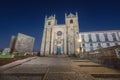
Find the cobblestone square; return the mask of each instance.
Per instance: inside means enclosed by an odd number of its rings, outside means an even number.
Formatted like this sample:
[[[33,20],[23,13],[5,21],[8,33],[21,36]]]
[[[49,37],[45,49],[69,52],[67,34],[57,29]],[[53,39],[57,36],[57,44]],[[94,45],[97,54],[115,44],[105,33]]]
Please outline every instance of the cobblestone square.
[[[119,80],[120,78],[120,77],[118,77],[120,75],[120,71],[105,67],[100,65],[101,64],[94,63],[88,60],[84,60],[72,59],[68,57],[38,57],[36,58],[31,60],[21,64],[21,65],[16,66],[6,70],[1,73],[0,76],[1,79],[0,80],[9,80],[7,79],[12,80]],[[103,77],[102,76],[102,75],[98,77],[93,76],[91,75],[95,75],[96,74],[104,74],[108,75],[107,78]],[[111,75],[116,75],[118,76],[115,78],[109,77],[109,75],[111,72]],[[86,68],[85,65],[88,65]],[[79,65],[83,65],[82,67]],[[93,64],[93,68],[92,66]],[[96,66],[98,67],[95,67]]]

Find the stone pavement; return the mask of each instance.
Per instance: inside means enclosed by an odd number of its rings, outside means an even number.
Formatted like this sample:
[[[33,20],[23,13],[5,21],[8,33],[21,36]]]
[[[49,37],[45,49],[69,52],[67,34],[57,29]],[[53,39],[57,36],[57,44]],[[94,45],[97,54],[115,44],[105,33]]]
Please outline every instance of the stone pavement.
[[[4,71],[0,74],[0,80],[120,80],[120,71],[115,70],[108,68],[105,67],[99,64],[94,63],[88,60],[83,60],[73,59],[66,57],[38,57],[36,58],[31,60],[23,63],[20,65],[12,67]],[[111,77],[109,78],[109,74],[107,73],[111,73],[110,75],[114,75],[116,77]],[[103,76],[103,75],[98,76],[97,74],[102,74],[102,73],[107,74]]]
[[[95,80],[120,80],[120,70],[116,70],[111,68],[106,67],[103,65],[92,62],[88,60],[72,60],[73,64],[78,67],[79,66],[78,70],[81,72],[84,72],[89,74],[95,78]]]
[[[8,64],[1,66],[0,67],[0,72],[4,71],[8,69],[22,64],[26,62],[36,58],[37,57],[29,57],[31,58],[21,59],[23,60],[18,60]]]

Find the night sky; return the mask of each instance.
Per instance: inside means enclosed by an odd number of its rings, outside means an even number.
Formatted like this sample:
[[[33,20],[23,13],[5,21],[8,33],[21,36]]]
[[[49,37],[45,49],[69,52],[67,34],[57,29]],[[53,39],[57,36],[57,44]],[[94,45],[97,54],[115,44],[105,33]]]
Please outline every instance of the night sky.
[[[75,14],[77,11],[79,15],[79,24],[80,30],[81,32],[88,31],[110,30],[120,30],[120,0],[0,0],[0,50],[9,46],[10,39],[12,35],[17,35],[18,32],[32,36],[36,38],[35,43],[34,49],[35,51],[39,51],[42,38],[42,34],[44,26],[44,21],[45,15],[49,15],[47,16],[53,15],[55,14],[58,21],[58,24],[64,24],[65,22],[65,13],[70,13],[70,12]]]

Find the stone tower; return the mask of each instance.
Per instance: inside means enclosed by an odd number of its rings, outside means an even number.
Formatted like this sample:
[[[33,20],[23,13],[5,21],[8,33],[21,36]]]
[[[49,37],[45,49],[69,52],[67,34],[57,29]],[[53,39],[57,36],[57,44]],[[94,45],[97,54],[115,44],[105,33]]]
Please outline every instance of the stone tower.
[[[67,16],[67,14],[65,14],[65,18],[67,31],[66,34],[67,32],[67,47],[68,55],[74,54],[78,54],[80,52],[76,51],[79,49],[79,45],[78,41],[79,37],[79,25],[78,20],[78,16],[77,12],[76,15],[75,15],[71,13]]]
[[[48,19],[46,15],[45,20],[45,22],[43,34],[42,43],[41,48],[41,52],[40,50],[41,55],[44,55],[45,56],[50,54],[50,48],[51,44],[49,43],[51,43],[51,39],[52,35],[51,36],[52,30],[52,26],[56,24],[57,20],[56,22],[55,16],[54,14],[54,16],[50,16]]]

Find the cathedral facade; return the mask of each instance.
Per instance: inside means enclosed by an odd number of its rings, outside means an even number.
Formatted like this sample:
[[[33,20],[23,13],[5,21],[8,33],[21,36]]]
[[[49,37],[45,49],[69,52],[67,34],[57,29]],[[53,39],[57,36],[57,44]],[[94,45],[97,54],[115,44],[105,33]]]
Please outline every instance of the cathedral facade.
[[[45,18],[45,22],[43,34],[42,40],[41,49],[40,51],[41,55],[47,56],[48,55],[54,55],[58,54],[59,55],[63,54],[65,55],[78,54],[78,51],[77,50],[79,47],[78,41],[79,37],[79,25],[78,20],[78,16],[77,12],[76,15],[70,13],[69,15],[65,14],[65,24],[58,25],[57,22],[55,15],[53,16],[47,17]]]
[[[54,55],[58,54],[73,55],[71,54],[79,55],[81,53],[94,51],[101,48],[105,48],[109,47],[116,46],[120,45],[120,30],[116,30],[100,31],[84,32],[79,32],[79,30],[78,16],[77,12],[76,15],[70,13],[69,15],[65,14],[65,24],[58,25],[56,19],[54,14],[54,16],[46,17],[45,20],[45,24],[43,34],[42,40],[41,49],[40,51],[41,55]]]

